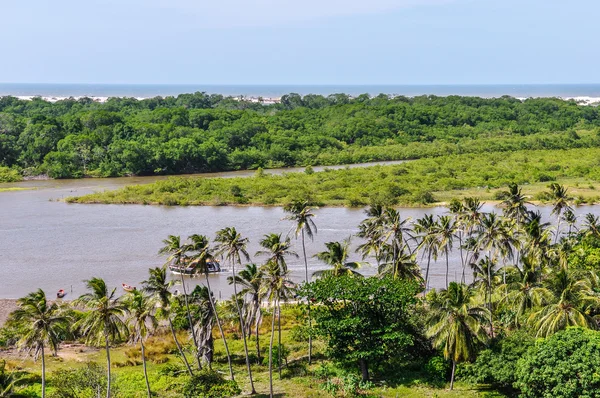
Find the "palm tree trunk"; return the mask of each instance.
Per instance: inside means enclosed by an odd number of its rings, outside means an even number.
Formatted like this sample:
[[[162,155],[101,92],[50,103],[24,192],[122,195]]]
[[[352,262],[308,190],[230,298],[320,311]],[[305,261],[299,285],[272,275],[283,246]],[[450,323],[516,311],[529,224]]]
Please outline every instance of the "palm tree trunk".
[[[428,259],[426,271],[425,280],[425,291],[427,292],[429,288],[429,274],[431,258],[431,252],[429,249],[428,254]]]
[[[561,226],[560,212],[558,215],[558,220],[556,232],[554,244],[556,244],[560,233],[560,224]]]
[[[199,371],[202,367],[200,359],[198,342],[197,341],[195,329],[192,320],[187,294],[185,283],[183,276],[183,273],[180,273],[180,277],[183,289],[184,295],[184,299],[186,307],[186,311],[188,320],[192,335],[193,342],[196,349],[195,355]]]
[[[143,343],[143,339],[140,339],[143,368],[145,380],[146,385],[147,389],[148,398],[151,398],[151,393],[150,386],[148,378],[146,362],[145,351],[145,347]]]
[[[455,374],[456,362],[454,359],[452,362],[451,383],[450,381],[450,390],[454,390],[453,389]]]
[[[218,326],[219,331],[222,338],[227,357],[230,374],[231,380],[234,381],[234,375],[232,365],[231,358],[227,343],[226,338],[223,331],[221,323],[219,319],[215,304],[213,298],[209,280],[208,273],[205,273],[210,305],[215,317],[216,322]]]
[[[361,370],[362,381],[365,382],[369,380],[369,374],[368,365],[365,359],[361,358],[359,361],[360,370]]]
[[[446,276],[445,274],[446,289],[448,289],[449,283],[448,279],[449,271],[449,255],[448,248],[445,249],[446,257]]]
[[[110,354],[109,339],[108,334],[105,330],[105,346],[107,358],[107,393],[105,397],[110,398],[111,386],[111,365]]]
[[[45,361],[44,350],[44,346],[42,343],[41,348],[42,370],[42,398],[45,398],[46,394],[46,379],[45,374],[46,376]]]
[[[308,364],[310,365],[312,361],[312,335],[311,330],[312,326],[311,313],[310,299],[307,298],[307,306],[309,330],[309,334],[308,338],[309,340],[308,355]],[[308,285],[309,281],[307,258],[305,244],[305,238],[304,229],[302,229],[302,246],[304,258],[305,268],[305,281]]]
[[[491,249],[488,254],[488,257],[490,261],[487,268],[488,278],[488,308],[490,312],[490,334],[492,338],[494,338],[493,321],[492,299],[492,290],[491,273],[491,269],[493,265],[493,263],[491,259]]]
[[[283,379],[282,378],[282,352],[281,331],[281,309],[279,301],[278,302],[277,310],[278,322],[278,364],[279,380]]]
[[[185,365],[187,369],[190,376],[193,376],[193,372],[186,357],[180,344],[176,336],[176,334],[172,321],[170,317],[168,317],[169,324],[172,335],[175,343]]]
[[[259,328],[260,324],[260,316],[261,318],[260,309],[260,302],[256,299],[255,306],[255,330],[256,340],[257,360],[259,365],[261,363],[260,342],[260,332]]]
[[[269,355],[269,374],[270,394],[270,398],[273,398],[273,379],[272,358],[273,344],[274,340],[275,328],[275,310],[277,307],[277,298],[274,304],[272,315],[271,334],[270,338]]]
[[[237,288],[235,266],[235,261],[233,260],[230,262],[232,263],[234,294],[234,299],[238,313],[240,325],[244,347],[246,363],[247,370],[250,382],[251,388],[251,395],[257,394],[255,390],[249,358],[248,348],[242,313],[239,305]]]
[[[465,272],[466,264],[464,260],[463,250],[462,237],[462,231],[459,231],[459,245],[461,261],[462,269],[461,283],[465,284]]]

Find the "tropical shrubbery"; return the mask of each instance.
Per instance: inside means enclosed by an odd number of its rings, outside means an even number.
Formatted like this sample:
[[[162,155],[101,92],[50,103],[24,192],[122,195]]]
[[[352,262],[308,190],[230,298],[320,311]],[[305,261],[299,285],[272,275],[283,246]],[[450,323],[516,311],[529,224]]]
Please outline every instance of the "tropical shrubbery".
[[[482,155],[454,155],[431,159],[422,159],[399,165],[324,171],[310,174],[302,173],[290,173],[279,176],[261,173],[251,178],[173,178],[147,185],[131,186],[117,190],[68,199],[73,202],[92,203],[130,203],[176,205],[209,205],[244,204],[285,205],[297,197],[318,205],[346,205],[360,207],[373,203],[390,205],[403,204],[427,204],[435,202],[438,191],[453,191],[457,193],[466,188],[485,187],[495,191],[495,195],[502,195],[503,188],[513,182],[520,184],[532,184],[540,181],[540,175],[550,175],[553,180],[569,178],[600,180],[598,165],[598,151],[594,149],[576,149],[564,151],[529,151],[506,153],[493,153]],[[547,200],[552,198],[545,195],[536,199]],[[599,200],[597,196],[589,201]]]
[[[415,98],[379,96],[373,98],[363,95],[353,99],[343,94],[323,96],[290,94],[283,97],[281,104],[263,105],[202,93],[138,100],[131,98],[112,98],[102,105],[88,98],[63,100],[52,104],[39,98],[27,101],[11,97],[0,97],[0,166],[16,167],[29,174],[46,173],[55,178],[102,176],[168,174],[320,164],[327,165],[383,160],[412,159],[454,154],[533,149],[566,149],[598,146],[598,138],[584,131],[595,131],[600,125],[599,111],[597,107],[579,105],[575,102],[549,98],[528,99],[523,101],[508,97],[494,98],[420,96]]]

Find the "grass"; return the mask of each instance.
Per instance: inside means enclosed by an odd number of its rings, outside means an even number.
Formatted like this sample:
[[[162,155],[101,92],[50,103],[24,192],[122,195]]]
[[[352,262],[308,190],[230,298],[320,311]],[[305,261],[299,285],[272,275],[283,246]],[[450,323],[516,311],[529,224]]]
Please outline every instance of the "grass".
[[[600,160],[597,149],[582,149],[503,152],[484,154],[465,154],[415,160],[404,164],[351,169],[331,170],[315,173],[291,173],[278,176],[266,174],[259,171],[255,177],[226,179],[194,177],[174,178],[145,185],[131,186],[114,191],[101,192],[66,200],[72,203],[188,205],[282,205],[299,198],[308,200],[319,206],[343,206],[360,207],[375,202],[391,205],[421,206],[441,203],[466,196],[475,196],[487,200],[498,198],[498,194],[510,183],[514,182],[524,187],[524,192],[532,196],[533,200],[544,200],[542,193],[550,182],[556,182],[566,185],[577,197],[578,203],[595,203],[600,201],[600,192],[596,192],[597,181],[600,181]]]
[[[282,379],[274,372],[274,389],[277,397],[312,398],[334,396],[327,393],[322,387],[324,382],[322,369],[326,368],[337,372],[341,371],[324,359],[325,344],[321,341],[315,341],[315,361],[309,367],[306,360],[307,348],[305,341],[294,341],[292,331],[296,323],[295,319],[296,309],[289,307],[284,309],[282,342],[290,350],[288,365],[283,367]],[[367,391],[368,396],[387,397],[456,397],[502,396],[488,391],[483,387],[459,382],[455,384],[455,391],[449,391],[446,384],[438,385],[427,382],[427,374],[420,369],[397,369],[397,380],[390,382],[375,381],[375,386]],[[124,365],[132,356],[134,349],[129,345],[122,345],[111,349],[113,373],[116,377],[116,386],[123,397],[145,397],[145,386],[141,364],[132,364]],[[52,384],[52,373],[60,369],[68,369],[82,367],[88,362],[95,362],[104,366],[106,362],[104,349],[86,349],[84,353],[75,348],[59,352],[61,357],[57,358],[47,357],[47,370],[50,391],[59,387]],[[159,397],[178,397],[182,395],[175,390],[185,381],[185,376],[176,377],[167,375],[160,371],[166,367],[181,364],[181,360],[172,354],[167,354],[167,362],[158,364],[153,362],[153,355],[149,355],[148,367],[149,377],[152,389]],[[228,342],[233,356],[236,379],[245,394],[250,391],[249,382],[246,374],[242,340],[234,338],[231,329],[228,333]],[[10,366],[29,372],[34,375],[28,379],[34,381],[24,390],[38,395],[41,391],[40,362],[35,362],[29,357],[11,357],[7,359]],[[268,397],[269,379],[268,367],[253,362],[252,369],[258,397]],[[228,368],[219,334],[215,331],[215,361],[212,367],[228,378]],[[150,351],[174,350],[174,346],[167,331],[152,338],[147,344]],[[263,355],[268,354],[268,345],[270,321],[266,315],[261,331],[261,344]],[[253,337],[249,342],[250,353],[255,352],[255,341]],[[182,333],[180,341],[190,343]],[[190,363],[194,363],[193,359],[189,356]]]

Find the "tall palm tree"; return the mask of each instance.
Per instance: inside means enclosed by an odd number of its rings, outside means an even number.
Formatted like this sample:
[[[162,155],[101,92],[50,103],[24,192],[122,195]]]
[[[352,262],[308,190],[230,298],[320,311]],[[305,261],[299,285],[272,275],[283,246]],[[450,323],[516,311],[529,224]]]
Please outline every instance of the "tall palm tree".
[[[473,293],[466,285],[451,282],[447,290],[442,290],[434,300],[430,307],[431,314],[428,321],[429,325],[426,335],[433,339],[433,343],[436,348],[443,349],[444,358],[452,361],[452,369],[450,389],[453,389],[456,364],[470,359],[475,355],[477,343],[485,341],[487,337],[482,326],[487,314],[488,310],[475,304],[472,299]]]
[[[353,275],[360,276],[362,275],[355,270],[360,267],[362,263],[356,262],[347,262],[349,254],[350,237],[342,242],[329,242],[325,243],[327,250],[316,254],[315,257],[332,267],[332,269],[317,271],[312,274],[315,276],[332,276]]]
[[[169,235],[167,239],[163,240],[164,246],[159,250],[159,254],[168,254],[167,263],[171,263],[171,262],[184,268],[188,264],[190,260],[187,254],[190,245],[182,244],[180,236]],[[189,305],[187,289],[185,283],[183,272],[180,272],[180,281],[182,285],[186,312],[188,320],[188,324],[191,332],[195,350],[195,356],[198,367],[198,370],[202,368],[200,357],[200,352],[197,340],[196,332],[194,326]]]
[[[438,239],[436,232],[439,226],[437,222],[431,214],[425,214],[423,218],[416,220],[414,227],[414,231],[419,235],[420,239],[418,246],[418,250],[423,251],[423,256],[427,255],[427,263],[425,277],[425,289],[428,290],[429,286],[429,275],[431,259],[437,260],[439,252],[439,246]]]
[[[584,221],[580,231],[584,236],[593,236],[600,239],[600,217],[597,216],[591,213],[587,213],[584,218]]]
[[[552,199],[552,214],[557,216],[558,221],[556,231],[555,240],[555,244],[558,240],[560,233],[561,216],[564,212],[573,210],[571,205],[572,199],[568,194],[568,189],[563,186],[553,182],[550,186],[550,195]]]
[[[179,353],[190,376],[193,376],[193,372],[185,355],[178,339],[172,322],[171,311],[171,304],[172,294],[170,290],[174,284],[175,281],[167,281],[167,266],[165,265],[162,267],[158,267],[149,269],[149,279],[142,282],[143,290],[153,296],[154,300],[159,308],[159,314],[168,321],[170,330]]]
[[[260,245],[266,250],[257,251],[256,256],[264,255],[268,256],[267,262],[272,262],[276,264],[281,268],[282,272],[286,272],[288,268],[287,269],[286,256],[299,257],[296,252],[290,250],[291,245],[289,237],[282,241],[281,234],[272,233],[264,236],[264,238],[260,241]],[[278,339],[279,345],[281,348],[281,313],[279,305],[277,308],[278,314]],[[281,380],[281,349],[278,352],[279,359],[278,364],[279,376]]]
[[[252,323],[254,322],[255,328],[256,340],[257,360],[260,365],[261,361],[259,330],[262,318],[261,309],[261,302],[263,294],[262,288],[263,278],[264,276],[262,270],[255,264],[247,264],[243,270],[242,270],[235,276],[236,282],[242,286],[240,294],[250,296],[250,307],[251,309],[247,318],[247,326],[249,330]],[[233,277],[227,277],[229,284],[233,284]]]
[[[196,309],[194,317],[197,323],[199,345],[201,348],[201,356],[210,369],[212,369],[213,356],[214,352],[214,343],[213,336],[214,322],[216,318],[214,311],[214,307],[211,303],[212,297],[209,296],[213,293],[205,286],[197,285],[190,295],[190,302],[194,305]]]
[[[227,259],[230,263],[232,267],[233,276],[236,276],[235,266],[237,264],[241,266],[241,256],[249,261],[250,257],[247,250],[248,239],[241,236],[234,227],[228,227],[222,229],[217,232],[215,240],[218,244],[216,249],[218,254]],[[249,376],[251,388],[251,394],[256,394],[253,380],[248,351],[247,342],[242,312],[238,300],[237,282],[234,277],[234,295],[244,346],[247,370]]]
[[[412,228],[410,224],[410,218],[402,219],[400,214],[396,209],[390,208],[385,208],[383,215],[383,225],[384,233],[383,237],[384,241],[388,241],[392,248],[393,256],[393,261],[395,262],[401,248],[406,246],[411,252],[409,241],[415,239],[412,233]]]
[[[269,261],[263,267],[264,279],[263,288],[263,292],[272,304],[273,309],[271,323],[271,330],[269,350],[269,371],[270,397],[273,398],[273,368],[272,364],[273,360],[273,347],[275,331],[275,320],[276,314],[280,309],[280,301],[288,296],[289,276],[289,272],[287,269],[283,269],[277,262]],[[281,352],[281,343],[279,343],[278,351]],[[279,358],[279,363],[281,366],[281,358]]]
[[[128,338],[128,329],[123,319],[128,309],[121,298],[116,296],[116,288],[109,290],[104,280],[100,278],[92,278],[92,279],[84,281],[89,292],[81,296],[74,301],[75,306],[84,306],[88,311],[84,313],[83,317],[73,325],[80,330],[82,335],[85,336],[86,342],[93,345],[100,345],[104,343],[107,357],[107,398],[110,398],[111,382],[111,374],[110,343]]]
[[[188,244],[187,248],[190,252],[190,258],[196,267],[196,270],[204,274],[207,288],[208,290],[208,300],[215,318],[224,346],[226,353],[231,380],[235,380],[229,347],[224,333],[214,299],[210,283],[208,262],[214,259],[214,256],[210,248],[208,238],[203,235],[195,234],[188,237],[188,241],[192,242]]]
[[[155,313],[156,308],[153,297],[135,289],[133,292],[129,293],[125,299],[125,303],[129,314],[130,339],[133,344],[140,342],[144,376],[147,389],[148,398],[152,396],[150,385],[148,378],[146,362],[145,347],[144,342],[148,335],[157,327],[158,323]]]
[[[449,284],[448,278],[449,274],[449,252],[452,250],[453,246],[455,231],[455,224],[450,216],[438,216],[437,228],[435,233],[436,237],[436,241],[438,245],[438,250],[443,251],[445,255],[446,259],[446,273],[445,277],[446,287],[447,289]]]
[[[468,220],[466,216],[464,204],[457,199],[453,199],[450,203],[448,207],[449,211],[454,218],[455,230],[455,234],[458,239],[458,245],[461,261],[462,274],[461,277],[461,283],[465,283],[465,274],[466,264],[463,251],[464,250],[464,246],[463,242],[466,236],[468,223]]]
[[[305,235],[309,237],[312,241],[314,236],[317,232],[317,227],[313,219],[315,216],[312,209],[309,205],[308,201],[300,201],[296,200],[285,206],[284,207],[284,211],[290,214],[285,218],[294,222],[295,222],[295,232],[296,240],[300,234],[301,239],[305,269],[305,283],[309,282],[308,266],[305,242]],[[308,362],[310,365],[312,362],[312,333],[309,332],[309,339]],[[310,301],[307,301],[308,321],[309,331],[312,327],[312,321],[310,311]]]
[[[68,319],[64,314],[60,307],[55,303],[51,304],[47,301],[46,296],[43,290],[39,289],[37,291],[17,300],[18,307],[11,315],[12,319],[17,322],[23,329],[24,333],[18,343],[20,347],[33,351],[36,358],[40,355],[42,364],[42,397],[46,397],[46,381],[45,348],[49,348],[53,355],[55,355],[60,342],[60,337],[68,331]]]
[[[531,205],[531,203],[527,201],[527,197],[522,193],[522,189],[515,183],[510,183],[508,186],[508,191],[503,192],[505,198],[500,205],[503,208],[505,216],[514,219],[519,224],[526,218],[528,209],[527,210],[527,205]]]

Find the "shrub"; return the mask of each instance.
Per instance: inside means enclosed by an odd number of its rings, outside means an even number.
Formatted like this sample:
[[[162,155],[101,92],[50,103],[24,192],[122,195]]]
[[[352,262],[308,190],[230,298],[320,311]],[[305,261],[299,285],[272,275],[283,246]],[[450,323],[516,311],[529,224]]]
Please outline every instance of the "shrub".
[[[19,172],[13,169],[11,169],[7,167],[0,166],[0,183],[9,182],[17,182],[22,180],[22,178]]]
[[[579,328],[568,328],[567,330],[559,332],[547,339],[541,341],[529,349],[525,356],[517,362],[515,387],[520,388],[522,397],[552,397],[556,398],[579,397],[596,397],[600,388],[600,376],[598,372],[600,365],[600,332]]]
[[[226,380],[218,373],[204,368],[202,371],[198,372],[192,377],[189,378],[183,389],[183,393],[186,398],[225,398],[234,396],[240,394],[241,390],[235,381]]]
[[[53,372],[50,381],[50,385],[57,387],[49,395],[50,398],[93,398],[99,395],[102,396],[106,394],[106,369],[99,365],[94,363],[88,363],[85,367],[77,369],[59,369]],[[111,392],[114,396],[118,396],[118,391],[117,386],[111,386]]]

